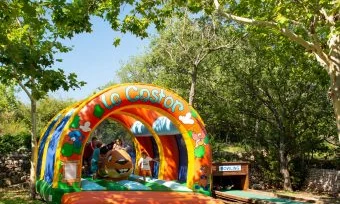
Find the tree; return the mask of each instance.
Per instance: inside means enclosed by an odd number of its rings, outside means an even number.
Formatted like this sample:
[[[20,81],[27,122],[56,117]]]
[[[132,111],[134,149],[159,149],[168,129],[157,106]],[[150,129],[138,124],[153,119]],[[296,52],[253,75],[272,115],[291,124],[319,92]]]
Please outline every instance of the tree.
[[[329,95],[333,102],[333,106],[338,128],[338,137],[340,142],[340,80],[338,79],[340,75],[339,62],[340,64],[339,14],[340,2],[328,0],[316,1],[301,0],[293,1],[247,1],[243,0],[237,1],[233,0],[195,1],[150,1],[146,0],[136,1],[125,1],[121,0],[111,1],[105,0],[96,3],[90,4],[79,5],[79,3],[67,4],[71,10],[80,6],[83,13],[92,13],[108,20],[111,24],[113,29],[118,31],[125,32],[129,31],[139,36],[143,37],[147,36],[147,28],[153,23],[157,29],[161,29],[165,27],[167,18],[171,18],[174,14],[182,16],[187,9],[196,15],[210,14],[214,13],[225,20],[231,20],[247,25],[244,27],[251,29],[258,28],[257,33],[261,34],[263,28],[272,30],[276,34],[284,36],[291,41],[305,48],[299,52],[314,55],[319,64],[322,65],[328,74],[331,82],[330,84]],[[119,16],[121,9],[125,4],[129,5],[130,12],[123,18]],[[68,15],[69,11],[58,13],[64,18]],[[84,18],[82,21],[87,26],[88,19]],[[283,39],[279,38],[278,44],[282,43]]]
[[[340,78],[339,80],[340,72],[340,4],[338,1],[332,1],[326,0],[313,2],[305,0],[291,2],[289,1],[263,1],[259,4],[255,1],[229,1],[229,2],[214,0],[215,7],[218,13],[226,18],[231,19],[237,22],[256,26],[269,28],[275,32],[285,36],[290,40],[304,47],[306,53],[312,53],[321,66],[322,65],[329,75],[331,83],[328,93],[332,100],[337,123],[339,141],[340,143]]]
[[[221,40],[236,39],[239,43],[231,49],[222,49],[207,57],[201,64],[202,68],[198,78],[195,107],[200,112],[206,123],[210,134],[215,140],[228,138],[242,140],[250,148],[252,153],[265,150],[269,155],[265,161],[271,164],[270,169],[270,174],[278,178],[284,178],[284,185],[286,189],[292,189],[291,178],[297,172],[292,172],[292,160],[299,158],[305,158],[304,154],[321,149],[324,142],[322,135],[334,133],[333,123],[329,115],[331,115],[329,102],[323,93],[328,85],[326,74],[321,71],[319,66],[303,54],[300,47],[271,33],[264,32],[258,36],[258,30],[247,30],[247,36],[244,35],[245,29],[234,27],[234,32],[229,32],[229,36],[220,36]],[[132,59],[119,72],[127,82],[136,81],[156,83],[172,89],[184,96],[188,96],[188,80],[184,77],[187,73],[182,71],[185,64],[186,54],[182,49],[176,49],[176,41],[168,37],[170,32],[161,32],[159,37],[153,40],[150,47],[150,51],[143,55]],[[186,39],[186,44],[193,44],[200,40],[198,36]],[[172,26],[173,29],[185,27],[179,23],[177,27]],[[169,57],[168,52],[177,59],[173,60]],[[313,141],[313,145],[308,145],[309,141]],[[269,172],[264,168],[262,172]]]
[[[50,5],[43,1],[9,0],[0,2],[0,19],[2,23],[0,25],[0,82],[7,85],[12,84],[20,86],[30,99],[31,107],[31,132],[32,136],[31,141],[32,146],[31,169],[31,173],[30,177],[31,183],[31,197],[35,198],[35,161],[37,141],[37,101],[45,97],[48,92],[57,90],[60,88],[67,90],[81,87],[85,83],[77,81],[76,76],[73,72],[67,76],[62,69],[55,69],[53,66],[55,62],[54,55],[59,52],[68,52],[70,49],[62,45],[58,40],[64,36],[65,30],[61,30],[56,27],[51,20],[49,9]]]
[[[336,118],[338,130],[338,138],[340,142],[340,47],[340,5],[339,1],[328,0],[314,1],[305,0],[283,1],[278,1],[264,0],[260,2],[253,0],[238,0],[190,1],[151,1],[147,0],[133,1],[118,0],[114,1],[105,0],[103,1],[87,1],[81,5],[77,0],[75,3],[64,3],[69,9],[65,11],[59,11],[55,13],[64,21],[73,10],[82,12],[86,16],[83,18],[77,18],[68,23],[77,26],[76,31],[89,29],[88,13],[103,17],[111,23],[113,29],[124,33],[129,31],[139,36],[144,37],[148,36],[147,29],[150,25],[154,24],[157,29],[161,29],[165,27],[166,18],[170,18],[174,15],[182,15],[186,9],[199,16],[203,13],[210,14],[215,13],[225,19],[232,20],[245,25],[267,28],[277,34],[282,35],[305,48],[304,52],[314,55],[315,58],[328,74],[331,82],[328,94],[332,99],[334,111]],[[120,16],[121,10],[127,4],[130,11],[124,17]]]
[[[233,96],[240,100],[235,104],[248,122],[245,123],[250,126],[245,128],[246,132],[253,136],[248,136],[247,144],[251,146],[256,150],[257,148],[264,149],[270,154],[278,158],[279,164],[279,171],[284,179],[283,186],[285,190],[292,190],[290,166],[291,160],[298,157],[303,158],[303,154],[312,150],[307,143],[313,141],[315,149],[319,148],[323,140],[321,136],[330,132],[335,132],[331,125],[333,124],[330,115],[331,108],[327,99],[323,94],[328,84],[326,74],[320,71],[320,67],[305,56],[298,46],[282,39],[282,43],[277,43],[280,38],[266,32],[262,37],[256,36],[252,36],[250,32],[248,38],[250,42],[243,47],[245,51],[250,50],[250,55],[248,60],[244,59],[240,62],[240,57],[228,59],[226,66],[235,78],[235,83],[241,83],[240,89],[232,89],[234,92]],[[240,64],[230,69],[230,64]],[[236,52],[235,56],[240,56]]]
[[[159,74],[161,69],[165,75],[165,73],[175,75],[182,78],[181,85],[189,83],[188,94],[188,100],[189,104],[194,106],[195,93],[196,91],[198,75],[209,72],[209,68],[202,66],[203,63],[210,54],[223,49],[231,49],[236,43],[233,39],[227,40],[224,38],[225,32],[227,26],[223,26],[220,22],[210,16],[203,16],[196,19],[185,15],[178,18],[174,18],[168,21],[165,26],[166,28],[160,32],[158,37],[154,38],[152,43],[149,57],[153,56],[151,60],[152,64],[145,60],[144,60],[147,71],[139,72],[142,70],[135,71],[134,76],[139,76],[144,73],[149,77],[157,69]],[[130,66],[126,66],[124,71],[130,70],[130,76],[135,68]],[[173,88],[180,86],[177,80]],[[142,60],[136,58],[134,63],[138,63]],[[123,77],[127,76],[119,75]]]
[[[125,62],[117,72],[118,77],[120,82],[123,83],[136,83],[140,82],[144,83],[148,83],[150,84],[155,82],[156,76],[160,74],[160,69],[155,70],[155,63],[153,55],[151,51],[144,53],[144,55],[140,56],[134,56],[129,59],[129,61]]]
[[[190,80],[190,88],[188,100],[190,105],[194,105],[194,102],[198,75],[208,71],[210,69],[202,66],[202,62],[211,54],[222,49],[231,49],[236,43],[232,38],[229,42],[222,34],[226,34],[226,27],[223,27],[220,22],[214,19],[210,16],[203,16],[197,19],[189,18],[187,14],[184,14],[180,19],[173,18],[165,25],[165,29],[161,31],[159,38],[157,38],[157,46],[154,47],[154,52],[158,52],[161,62],[169,61],[172,66],[166,71],[171,72],[177,72],[182,76],[180,77],[188,76]]]

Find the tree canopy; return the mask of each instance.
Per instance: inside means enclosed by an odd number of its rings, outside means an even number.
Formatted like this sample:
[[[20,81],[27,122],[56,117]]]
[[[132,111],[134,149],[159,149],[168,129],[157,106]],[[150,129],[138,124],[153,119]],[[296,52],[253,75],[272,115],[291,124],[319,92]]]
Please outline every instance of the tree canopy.
[[[232,21],[244,25],[248,28],[252,29],[257,28],[258,33],[262,33],[264,28],[271,31],[279,36],[283,36],[293,42],[303,47],[300,52],[312,55],[329,75],[330,85],[328,93],[332,99],[334,111],[336,117],[338,130],[338,137],[340,142],[340,81],[339,77],[340,67],[340,5],[339,1],[326,0],[318,1],[299,0],[297,1],[281,1],[265,0],[261,1],[253,0],[225,0],[203,1],[150,1],[146,0],[136,1],[115,0],[115,1],[103,0],[105,1],[88,1],[69,3],[65,1],[60,1],[58,5],[66,8],[65,10],[55,9],[56,20],[62,22],[66,21],[68,25],[76,26],[73,32],[88,31],[90,26],[89,21],[89,15],[93,14],[101,17],[110,22],[113,29],[124,33],[129,32],[141,37],[148,37],[147,28],[153,25],[159,30],[165,28],[166,23],[166,19],[176,16],[181,16],[188,12],[192,15],[216,15],[224,21]],[[76,17],[75,20],[69,21],[65,20],[72,16],[74,10],[83,14],[86,17],[80,18]],[[281,38],[278,43],[282,42]]]
[[[67,75],[63,69],[53,67],[56,60],[61,61],[60,59],[55,59],[54,55],[59,52],[68,52],[70,49],[58,41],[63,38],[68,28],[61,28],[56,26],[51,18],[51,14],[50,5],[56,3],[55,1],[36,1],[16,0],[0,1],[0,4],[0,76],[1,74],[0,83],[7,85],[13,84],[20,86],[30,99],[31,105],[31,125],[32,141],[31,178],[31,191],[32,197],[35,197],[35,176],[34,172],[35,168],[34,160],[36,154],[37,122],[36,101],[47,96],[48,92],[57,90],[61,88],[67,90],[81,87],[85,82],[77,80],[77,76],[74,72]]]
[[[265,164],[270,166],[268,171],[265,167],[260,171],[277,175],[281,172],[286,189],[290,189],[302,180],[294,179],[293,184],[290,177],[296,175],[296,171],[292,172],[294,164],[290,160],[306,159],[311,151],[326,151],[325,138],[332,137],[336,133],[330,104],[325,93],[329,85],[326,73],[303,52],[302,48],[286,39],[264,30],[259,34],[257,29],[247,29],[236,27],[231,24],[224,25],[224,32],[217,37],[223,42],[239,42],[230,49],[221,49],[206,57],[202,62],[197,77],[195,106],[207,124],[207,129],[215,141],[240,141],[252,154],[261,156],[261,152],[266,152]],[[176,26],[168,26],[152,41],[149,51],[141,56],[137,56],[123,66],[119,73],[124,82],[138,81],[158,84],[174,90],[185,98],[189,97],[190,83],[187,63],[191,62],[189,57],[197,55],[195,51],[185,52],[184,46],[191,45],[199,45],[193,48],[197,51],[201,48],[200,41],[201,35],[192,35],[184,37],[176,34],[181,32],[184,26],[187,30],[191,29],[185,20],[178,19]],[[273,183],[277,183],[280,176],[275,176]],[[174,25],[170,21],[168,25]],[[175,39],[179,37],[181,42]],[[313,145],[309,143],[313,140]]]

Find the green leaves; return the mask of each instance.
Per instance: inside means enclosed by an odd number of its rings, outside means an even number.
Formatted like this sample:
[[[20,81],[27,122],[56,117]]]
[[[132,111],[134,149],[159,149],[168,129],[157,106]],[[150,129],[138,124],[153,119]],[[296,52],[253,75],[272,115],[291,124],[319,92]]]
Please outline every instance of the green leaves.
[[[115,47],[119,46],[121,39],[119,38],[115,38],[113,44]]]
[[[0,5],[3,13],[0,19],[3,23],[0,26],[0,48],[0,61],[2,69],[0,69],[1,76],[1,82],[8,83],[9,79],[16,80],[16,83],[20,83],[26,87],[35,100],[45,97],[48,92],[57,90],[61,88],[65,90],[81,87],[85,83],[76,79],[76,75],[72,73],[67,76],[62,69],[53,69],[54,62],[59,60],[54,60],[54,54],[61,52],[67,52],[71,50],[58,41],[59,38],[63,37],[53,24],[46,13],[49,8],[43,2],[9,1]]]
[[[280,14],[278,14],[277,18],[276,16],[276,21],[281,25],[286,26],[289,20],[284,16]]]
[[[134,34],[143,38],[148,36],[146,29],[148,28],[150,21],[149,23],[149,19],[145,18],[138,18],[135,16],[131,16],[127,15],[124,20],[123,23],[121,30],[124,33],[128,31],[132,32]]]

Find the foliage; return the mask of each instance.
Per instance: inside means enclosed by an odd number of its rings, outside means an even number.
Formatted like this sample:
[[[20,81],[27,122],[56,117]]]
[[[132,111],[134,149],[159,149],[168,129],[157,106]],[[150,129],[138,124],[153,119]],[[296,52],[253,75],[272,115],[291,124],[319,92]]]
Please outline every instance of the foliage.
[[[111,23],[113,29],[124,33],[128,31],[138,36],[144,37],[148,36],[147,28],[153,25],[159,30],[167,28],[167,19],[176,16],[185,16],[188,12],[192,16],[217,16],[223,24],[231,21],[232,24],[239,23],[245,25],[246,30],[257,29],[257,33],[261,33],[263,29],[268,30],[280,37],[277,42],[278,45],[287,39],[304,48],[298,51],[314,57],[325,70],[329,74],[330,86],[328,93],[332,99],[338,127],[338,143],[340,140],[340,95],[339,78],[340,66],[339,62],[340,44],[340,17],[339,13],[340,9],[340,3],[331,0],[315,1],[311,1],[303,0],[295,2],[287,1],[272,1],[268,0],[258,1],[239,0],[241,1],[229,0],[199,1],[150,1],[146,0],[136,1],[125,1],[121,0],[111,1],[106,0],[98,2],[88,2],[88,4],[70,3],[63,2],[63,6],[67,5],[70,9],[63,12],[56,12],[56,16],[61,16],[64,21],[69,13],[73,8],[87,14],[81,21],[81,24],[77,20],[76,25],[84,25],[84,30],[88,29],[89,24],[88,19],[88,13],[103,17]],[[124,12],[125,18],[119,18],[125,5],[129,7],[128,12]]]
[[[339,24],[339,15],[340,5],[338,2],[329,0],[317,1],[312,2],[307,0],[303,0],[292,3],[290,1],[280,2],[265,0],[260,2],[241,0],[240,1],[230,0],[198,1],[150,1],[146,0],[136,1],[114,0],[116,1],[102,0],[104,1],[68,2],[64,0],[52,6],[54,13],[54,20],[59,23],[56,25],[72,27],[75,33],[83,31],[90,31],[89,15],[93,14],[102,17],[111,23],[112,29],[125,33],[130,32],[138,36],[143,37],[148,37],[147,28],[153,25],[159,30],[166,27],[166,19],[176,16],[180,16],[190,12],[197,15],[210,15],[217,11],[223,20],[230,19],[240,23],[244,23],[257,26],[267,27],[285,35],[291,40],[304,46],[308,46],[314,53],[318,53],[317,48],[322,49],[324,53],[328,53],[329,49],[334,49],[328,46],[325,46],[334,33],[338,35],[340,31]],[[66,20],[72,16],[72,20]],[[123,9],[128,7],[127,11]]]
[[[309,162],[311,152],[330,152],[334,150],[324,148],[327,138],[331,138],[336,132],[330,103],[325,94],[328,85],[327,74],[321,71],[320,67],[309,58],[300,47],[279,36],[273,34],[265,30],[253,29],[244,30],[244,28],[224,25],[228,30],[228,36],[220,36],[221,40],[227,41],[233,39],[239,43],[231,49],[220,50],[206,58],[201,65],[206,71],[200,72],[197,82],[196,103],[196,108],[206,123],[206,128],[213,139],[214,155],[214,160],[240,160],[239,155],[223,153],[224,146],[232,142],[240,142],[249,156],[256,157],[257,165],[268,185],[278,187],[282,178],[280,171],[282,164],[279,152],[282,146],[283,156],[288,160],[286,168],[292,173],[293,187],[299,186],[303,181],[296,178],[305,173],[308,162],[299,165],[294,162],[301,158]],[[178,60],[184,59],[186,54],[176,47],[176,38],[164,40],[173,33],[179,33],[184,26],[179,21],[177,25],[163,31],[152,42],[148,53],[134,58],[119,71],[120,76],[124,76],[124,81],[145,81],[161,85],[174,90],[185,98],[188,94],[188,85],[183,67],[184,61],[171,61],[170,53]],[[193,36],[186,39],[188,44],[198,42],[199,38]]]
[[[85,82],[78,82],[74,73],[67,75],[60,69],[53,69],[52,67],[55,61],[54,56],[57,52],[68,52],[70,49],[64,46],[58,41],[61,35],[57,29],[49,19],[48,14],[48,8],[44,3],[35,1],[23,1],[1,1],[0,6],[2,13],[0,17],[2,22],[0,36],[0,51],[1,55],[0,59],[1,67],[0,71],[1,75],[1,82],[5,84],[13,83],[18,83],[32,91],[28,96],[37,99],[44,97],[50,91],[55,91],[61,88],[67,90],[71,88],[76,88],[82,86]]]
[[[13,152],[21,148],[25,148],[29,150],[31,149],[30,141],[31,135],[29,134],[18,134],[16,135],[4,135],[0,136],[0,154],[5,154]]]
[[[71,99],[63,100],[56,99],[51,97],[46,97],[38,102],[37,107],[37,132],[40,133],[42,132],[48,122],[57,114],[62,110],[75,102]],[[10,113],[16,117],[9,118],[9,121],[20,121],[18,129],[13,131],[15,135],[15,133],[19,132],[20,128],[23,129],[24,126],[25,128],[23,132],[29,133],[28,127],[29,127],[31,123],[30,112],[30,108],[31,107],[26,104],[20,104],[17,109]],[[6,125],[5,128],[10,128],[10,126]]]
[[[55,61],[62,60],[53,58],[56,53],[65,53],[71,49],[61,44],[59,39],[64,37],[65,30],[58,28],[51,19],[50,4],[57,3],[53,1],[46,2],[42,1],[12,0],[0,2],[0,23],[0,82],[6,85],[10,85],[14,84],[20,86],[30,99],[31,105],[31,131],[32,135],[31,140],[32,149],[30,181],[31,179],[31,194],[33,199],[35,196],[35,161],[37,141],[36,104],[37,101],[47,96],[48,92],[57,90],[61,88],[65,90],[79,88],[86,83],[82,81],[78,81],[75,73],[65,74],[64,70],[53,67]]]
[[[0,135],[8,134],[12,134],[14,135],[19,133],[28,132],[29,126],[24,125],[23,119],[19,116],[20,114],[21,105],[19,101],[16,99],[15,94],[15,90],[13,85],[10,85],[6,86],[0,83]]]
[[[57,53],[67,53],[70,49],[62,44],[59,39],[64,37],[65,30],[60,29],[53,23],[49,4],[57,3],[53,0],[48,2],[42,1],[12,0],[0,1],[0,9],[1,13],[0,18],[1,23],[0,26],[0,82],[6,85],[10,85],[14,84],[20,86],[30,99],[31,105],[31,131],[32,135],[31,140],[32,151],[30,181],[31,179],[31,192],[32,198],[35,198],[35,161],[38,132],[37,131],[36,102],[41,99],[47,96],[48,92],[57,90],[61,88],[65,90],[79,88],[86,83],[82,81],[78,81],[75,73],[65,74],[64,70],[53,67],[55,61],[62,61],[53,57]]]
[[[133,144],[131,136],[122,125],[110,119],[106,119],[101,123],[98,126],[92,133],[90,137],[95,136],[105,144],[109,144],[117,139],[121,139],[123,141],[123,145],[133,147]]]
[[[15,141],[17,137],[23,136],[26,138],[27,135],[30,135],[29,127],[30,125],[30,107],[25,104],[21,104],[14,96],[14,104],[16,104],[15,108],[10,109],[7,111],[0,113],[1,124],[0,125],[2,132],[0,132],[0,139],[4,135],[9,135],[13,136]],[[38,132],[41,133],[43,129],[46,125],[57,113],[75,102],[71,100],[59,100],[51,97],[40,100],[38,104],[37,111],[38,118],[37,122],[38,126]],[[6,105],[7,108],[11,106]]]
[[[267,176],[275,180],[280,177],[274,173],[283,172],[285,168],[293,173],[293,178],[297,178],[294,174],[301,174],[305,173],[305,165],[298,169],[293,167],[293,161],[297,158],[306,158],[309,153],[315,151],[328,151],[322,148],[326,144],[323,139],[324,135],[335,135],[336,131],[334,121],[330,116],[332,113],[332,108],[328,100],[324,94],[328,86],[326,73],[321,72],[320,67],[314,64],[306,55],[300,54],[299,49],[296,45],[283,40],[279,44],[276,36],[269,33],[259,36],[254,32],[255,36],[249,32],[249,42],[251,46],[244,50],[251,49],[253,55],[252,60],[245,60],[234,62],[240,64],[240,70],[229,69],[235,78],[234,80],[242,82],[240,89],[233,89],[236,105],[241,114],[245,116],[244,121],[247,125],[242,130],[246,136],[244,141],[250,145],[252,151],[263,151],[267,152],[266,162],[263,171],[268,172],[264,169],[269,169]],[[276,158],[280,158],[279,163],[274,162]],[[228,65],[233,60],[229,59]],[[264,44],[262,40],[267,41]],[[288,172],[285,176],[288,178]]]

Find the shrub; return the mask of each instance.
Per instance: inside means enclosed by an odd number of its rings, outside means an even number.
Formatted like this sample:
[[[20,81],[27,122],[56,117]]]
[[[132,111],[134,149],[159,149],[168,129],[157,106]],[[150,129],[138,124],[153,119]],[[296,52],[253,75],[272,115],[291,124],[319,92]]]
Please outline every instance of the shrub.
[[[31,139],[31,135],[26,133],[20,133],[22,134],[12,135],[8,134],[0,136],[0,154],[7,154],[11,152],[15,151],[21,148],[26,148],[30,150],[31,148],[31,143],[30,145]]]

